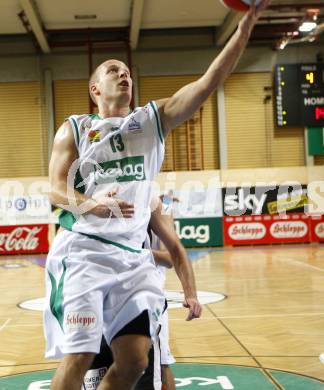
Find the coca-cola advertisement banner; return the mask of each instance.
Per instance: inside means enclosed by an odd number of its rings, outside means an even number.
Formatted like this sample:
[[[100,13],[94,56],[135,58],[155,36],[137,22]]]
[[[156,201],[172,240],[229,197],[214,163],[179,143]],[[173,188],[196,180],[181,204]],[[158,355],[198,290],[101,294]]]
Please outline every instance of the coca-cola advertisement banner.
[[[277,214],[294,213],[305,213],[305,206],[308,202],[307,191],[307,186],[296,183],[297,184],[285,184],[281,185],[249,187],[248,186],[223,188],[223,207],[225,216],[259,215],[265,214],[269,214],[273,215]]]
[[[46,253],[47,253],[49,249],[48,234],[48,225],[29,225],[7,226],[0,226],[0,255],[15,254]]]
[[[224,240],[226,245],[268,244],[283,243],[310,242],[311,240],[310,222],[311,218],[304,214],[300,213],[298,214],[276,215],[268,215],[232,217],[224,217]]]

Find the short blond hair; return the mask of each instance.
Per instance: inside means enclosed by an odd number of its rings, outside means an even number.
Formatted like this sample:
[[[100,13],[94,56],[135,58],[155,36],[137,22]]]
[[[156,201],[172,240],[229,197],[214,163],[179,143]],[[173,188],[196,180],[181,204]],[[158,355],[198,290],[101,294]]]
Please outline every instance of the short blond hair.
[[[98,66],[92,73],[89,79],[89,93],[92,100],[95,104],[96,106],[97,104],[98,106],[96,97],[91,90],[91,86],[93,85],[99,81],[99,72],[101,67],[108,62],[115,61],[116,61],[125,65],[129,73],[130,73],[130,71],[127,65],[123,62],[119,60],[113,59],[109,59]]]
[[[89,94],[91,98],[95,105],[97,105],[96,97],[91,90],[91,86],[98,82],[99,80],[98,75],[98,71],[101,66],[100,64],[92,73],[89,79],[89,85],[88,83],[89,90]]]

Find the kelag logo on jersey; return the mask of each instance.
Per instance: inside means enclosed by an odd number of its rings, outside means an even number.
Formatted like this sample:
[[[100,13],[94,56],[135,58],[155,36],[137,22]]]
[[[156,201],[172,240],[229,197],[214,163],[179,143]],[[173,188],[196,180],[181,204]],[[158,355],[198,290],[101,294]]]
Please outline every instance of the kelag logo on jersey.
[[[102,184],[114,182],[141,181],[146,179],[145,175],[144,164],[144,156],[135,156],[131,157],[126,157],[122,159],[104,162],[99,164],[95,166],[94,179],[95,184]]]

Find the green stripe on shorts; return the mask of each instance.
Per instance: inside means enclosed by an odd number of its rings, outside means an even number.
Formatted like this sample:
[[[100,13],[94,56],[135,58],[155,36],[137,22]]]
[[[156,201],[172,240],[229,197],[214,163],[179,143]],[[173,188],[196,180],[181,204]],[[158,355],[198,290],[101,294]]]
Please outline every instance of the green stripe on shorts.
[[[121,249],[126,250],[130,252],[136,253],[140,253],[143,251],[139,249],[135,249],[124,245],[95,235],[80,232],[76,232],[83,235],[101,242],[115,246]]]
[[[63,331],[63,321],[64,315],[62,306],[63,296],[64,279],[66,271],[66,265],[65,261],[66,259],[65,257],[62,261],[63,268],[63,272],[59,281],[58,287],[57,287],[55,278],[49,270],[48,272],[51,282],[52,287],[50,299],[50,308],[52,313],[58,321]]]

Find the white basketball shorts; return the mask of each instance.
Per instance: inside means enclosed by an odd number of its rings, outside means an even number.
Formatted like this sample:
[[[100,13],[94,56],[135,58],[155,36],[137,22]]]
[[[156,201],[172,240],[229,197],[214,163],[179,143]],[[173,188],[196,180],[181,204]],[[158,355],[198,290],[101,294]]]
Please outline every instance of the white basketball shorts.
[[[161,281],[150,251],[144,249],[138,254],[88,237],[75,232],[63,231],[57,235],[48,256],[46,267],[46,298],[44,316],[44,326],[46,342],[46,358],[60,358],[65,354],[87,352],[99,353],[102,334],[109,344],[116,333],[146,309],[149,314],[151,335],[154,340],[160,324],[165,299],[163,294]]]
[[[160,342],[161,356],[161,365],[167,365],[174,364],[176,361],[170,350],[169,343],[169,335],[168,316],[168,312],[166,309],[162,315],[162,319],[161,328],[159,335]]]

